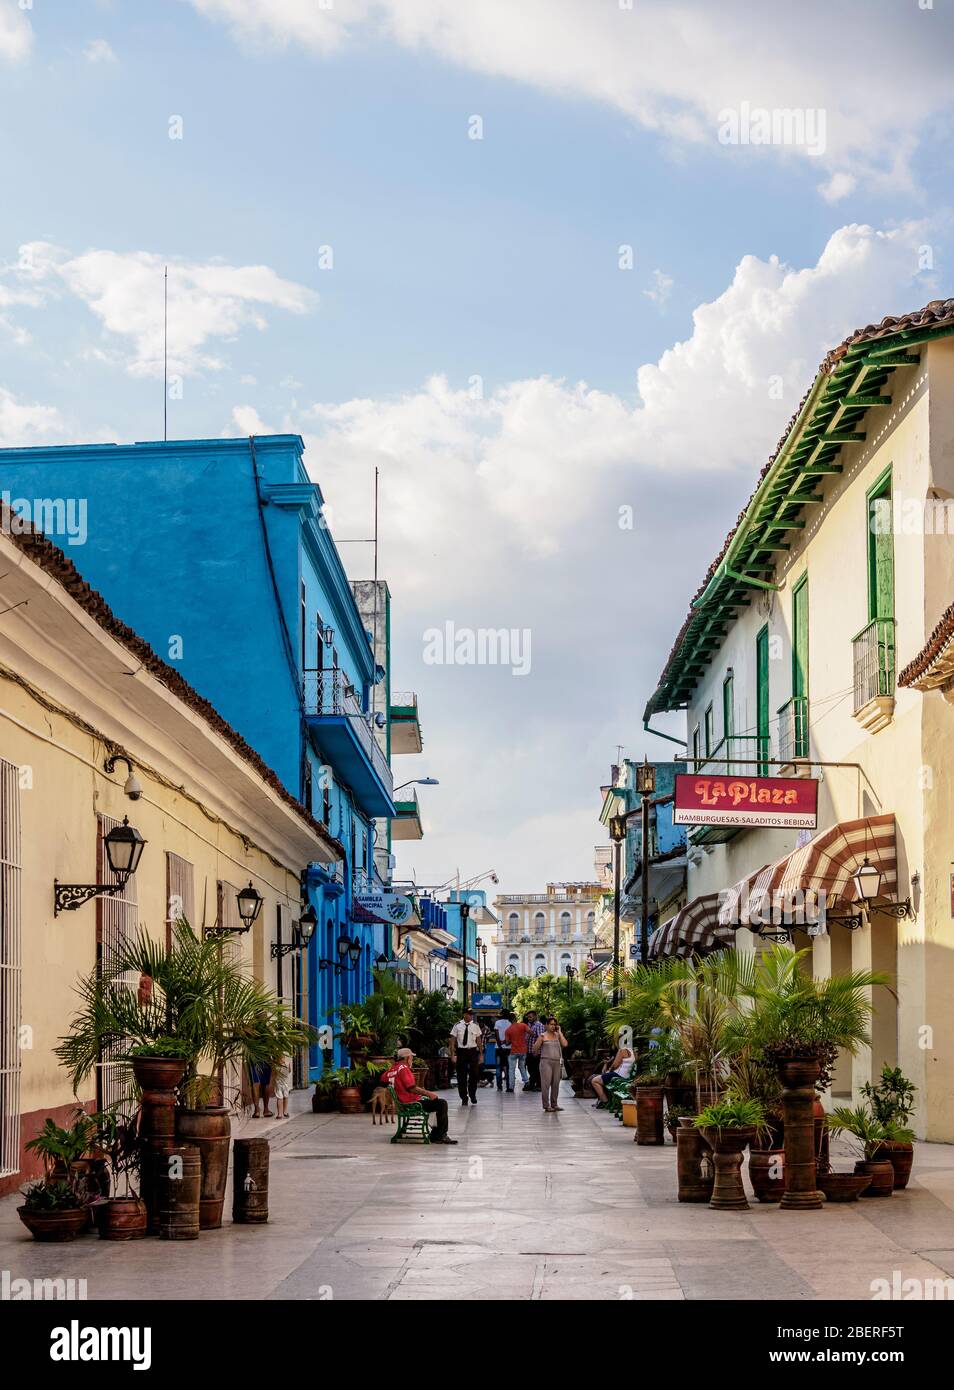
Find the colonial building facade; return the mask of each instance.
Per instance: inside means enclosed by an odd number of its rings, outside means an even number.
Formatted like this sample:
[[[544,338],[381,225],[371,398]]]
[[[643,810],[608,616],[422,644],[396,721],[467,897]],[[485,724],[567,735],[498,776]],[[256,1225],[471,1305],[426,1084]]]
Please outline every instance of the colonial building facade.
[[[858,332],[828,354],[734,530],[709,569],[645,712],[647,721],[659,711],[686,710],[690,769],[710,785],[768,774],[817,778],[818,827],[801,831],[712,825],[689,831],[688,906],[653,937],[658,955],[682,954],[726,944],[753,951],[787,924],[817,977],[854,968],[884,971],[891,986],[873,989],[872,1048],[839,1062],[832,1091],[848,1097],[886,1063],[900,1066],[918,1087],[917,1133],[929,1139],[954,1141],[954,763],[954,710],[948,702],[954,568],[954,299]],[[791,907],[798,895],[822,894],[827,915],[817,923],[792,921]],[[881,874],[868,909],[859,901],[853,875],[866,859]]]
[[[91,1109],[112,1098],[109,1060],[77,1098],[53,1052],[77,1006],[76,978],[108,962],[119,941],[141,928],[161,941],[182,916],[199,932],[212,928],[239,929],[222,944],[258,979],[275,989],[295,1013],[308,1018],[307,958],[314,946],[295,945],[305,867],[342,863],[345,848],[298,801],[243,739],[88,586],[61,552],[41,536],[11,529],[4,514],[0,533],[0,780],[0,1193],[16,1190],[38,1168],[23,1148],[50,1115],[62,1125],[80,1102]],[[86,887],[117,885],[107,859],[106,837],[127,818],[145,842],[137,869],[119,891],[86,896]],[[243,931],[237,895],[250,883],[262,901],[251,927]]]
[[[530,978],[542,974],[562,975],[568,965],[583,975],[596,941],[595,932],[596,908],[602,885],[596,882],[556,882],[547,884],[546,893],[499,895],[493,905],[500,923],[495,934],[496,970]]]

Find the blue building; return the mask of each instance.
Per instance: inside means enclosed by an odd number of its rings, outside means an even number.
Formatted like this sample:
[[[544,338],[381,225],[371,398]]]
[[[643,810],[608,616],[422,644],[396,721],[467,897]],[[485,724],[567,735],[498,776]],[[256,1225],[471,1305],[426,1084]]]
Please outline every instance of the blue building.
[[[309,1020],[321,1025],[338,1003],[362,999],[371,989],[374,960],[391,954],[388,925],[370,915],[355,898],[388,886],[391,817],[396,817],[390,764],[391,719],[386,672],[322,514],[323,494],[305,471],[302,438],[293,434],[249,438],[0,450],[0,488],[17,501],[83,499],[86,531],[76,558],[90,584],[232,724],[345,849],[337,866],[310,866],[303,889],[319,920],[306,958],[308,979],[283,980],[281,955],[274,961],[278,991],[299,1000],[307,990]],[[401,706],[401,740],[414,746],[407,708]],[[312,1076],[321,1070],[321,1054],[316,1047],[308,1061]],[[44,509],[55,525],[57,505]]]

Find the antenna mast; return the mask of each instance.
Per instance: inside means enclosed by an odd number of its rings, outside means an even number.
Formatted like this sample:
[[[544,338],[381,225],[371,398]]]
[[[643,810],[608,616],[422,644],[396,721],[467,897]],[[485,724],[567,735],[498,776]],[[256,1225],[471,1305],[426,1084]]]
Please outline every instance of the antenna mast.
[[[163,326],[164,346],[164,398],[163,421],[163,440],[167,443],[168,373],[168,265],[164,269],[164,322]]]

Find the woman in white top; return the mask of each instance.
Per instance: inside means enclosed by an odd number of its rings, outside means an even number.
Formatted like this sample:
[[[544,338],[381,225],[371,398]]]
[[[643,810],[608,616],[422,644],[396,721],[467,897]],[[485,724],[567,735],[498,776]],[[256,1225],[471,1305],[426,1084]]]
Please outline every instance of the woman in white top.
[[[620,1046],[610,1068],[606,1071],[595,1075],[590,1078],[590,1085],[598,1097],[597,1106],[606,1107],[607,1099],[605,1087],[610,1080],[617,1079],[629,1080],[636,1060],[630,1047]]]

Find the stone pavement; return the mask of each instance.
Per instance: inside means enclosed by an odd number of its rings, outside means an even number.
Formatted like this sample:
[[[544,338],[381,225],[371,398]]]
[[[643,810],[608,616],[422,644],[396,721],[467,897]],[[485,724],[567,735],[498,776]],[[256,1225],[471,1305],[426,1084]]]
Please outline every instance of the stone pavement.
[[[509,1299],[513,1300],[870,1299],[872,1279],[954,1277],[954,1146],[920,1144],[908,1192],[804,1214],[756,1204],[749,1213],[724,1213],[676,1202],[675,1150],[636,1147],[632,1132],[565,1089],[563,1113],[543,1115],[538,1096],[481,1091],[478,1106],[462,1110],[454,1092],[445,1092],[458,1148],[389,1144],[392,1127],[372,1127],[370,1116],[312,1115],[309,1092],[295,1094],[291,1121],[245,1121],[237,1133],[268,1133],[272,1141],[270,1221],[266,1227],[224,1227],[193,1242],[104,1243],[92,1236],[61,1246],[34,1243],[16,1216],[17,1197],[0,1201],[0,1268],[15,1277],[84,1277],[90,1299]]]

